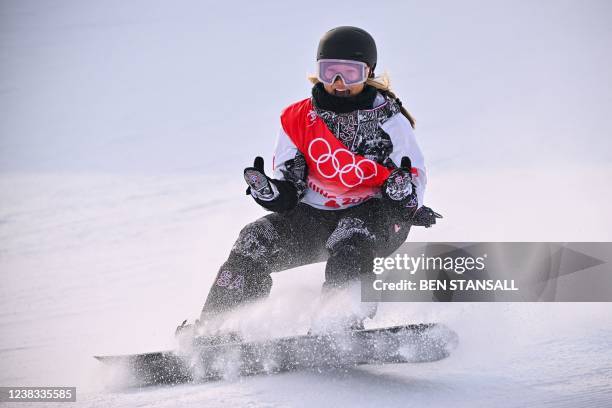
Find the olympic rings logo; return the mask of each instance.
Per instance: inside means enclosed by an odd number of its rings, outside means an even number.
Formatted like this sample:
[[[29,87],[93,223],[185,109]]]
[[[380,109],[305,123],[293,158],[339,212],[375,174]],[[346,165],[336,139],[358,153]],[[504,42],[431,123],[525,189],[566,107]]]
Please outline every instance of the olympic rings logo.
[[[316,138],[310,142],[308,149],[308,154],[311,160],[315,162],[319,174],[325,178],[330,179],[338,176],[342,184],[347,187],[352,188],[377,175],[377,167],[374,161],[367,159],[363,159],[358,162],[355,155],[347,149],[341,148],[333,151],[328,141],[322,138]]]

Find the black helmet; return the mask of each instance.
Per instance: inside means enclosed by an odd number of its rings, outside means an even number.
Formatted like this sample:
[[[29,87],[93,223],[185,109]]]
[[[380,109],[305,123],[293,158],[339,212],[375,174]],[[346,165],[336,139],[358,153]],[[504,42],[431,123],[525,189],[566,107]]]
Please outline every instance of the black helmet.
[[[324,34],[319,43],[317,54],[317,60],[324,59],[343,59],[359,61],[366,63],[373,71],[377,62],[377,50],[375,42],[372,36],[367,32],[361,28],[349,26],[342,26],[332,29]]]

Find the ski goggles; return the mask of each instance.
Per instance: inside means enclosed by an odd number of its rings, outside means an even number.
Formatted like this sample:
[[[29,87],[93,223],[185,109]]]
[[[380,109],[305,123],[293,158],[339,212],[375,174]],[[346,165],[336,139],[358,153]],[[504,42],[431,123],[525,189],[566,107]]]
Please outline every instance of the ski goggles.
[[[367,64],[359,61],[335,59],[322,59],[318,61],[318,71],[317,76],[320,81],[331,86],[339,75],[344,84],[348,86],[363,83],[367,80]]]

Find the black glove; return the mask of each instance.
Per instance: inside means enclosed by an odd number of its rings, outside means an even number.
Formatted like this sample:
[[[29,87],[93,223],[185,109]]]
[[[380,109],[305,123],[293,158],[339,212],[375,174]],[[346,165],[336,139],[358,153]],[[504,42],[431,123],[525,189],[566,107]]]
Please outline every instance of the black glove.
[[[393,170],[383,184],[382,189],[383,197],[404,210],[404,208],[408,217],[411,217],[418,204],[416,194],[416,188],[412,182],[411,165],[411,160],[407,157],[403,157],[401,161],[401,166]]]
[[[394,169],[388,177],[382,187],[382,193],[385,198],[398,206],[401,210],[401,217],[413,225],[422,226],[428,228],[435,224],[437,218],[443,217],[428,207],[424,206],[417,209],[418,203],[416,192],[416,188],[413,182],[411,171],[412,166],[409,157],[403,157],[399,168]]]
[[[278,212],[284,212],[292,209],[298,204],[298,193],[296,187],[292,182],[283,180],[275,180],[267,177],[264,171],[264,158],[257,156],[254,161],[253,167],[248,167],[244,169],[244,178],[248,185],[246,194],[252,196],[258,204],[271,211]]]
[[[436,224],[436,219],[444,217],[442,215],[434,211],[430,208],[425,206],[421,206],[421,207],[417,209],[410,221],[412,225],[421,226],[428,228],[435,224]]]

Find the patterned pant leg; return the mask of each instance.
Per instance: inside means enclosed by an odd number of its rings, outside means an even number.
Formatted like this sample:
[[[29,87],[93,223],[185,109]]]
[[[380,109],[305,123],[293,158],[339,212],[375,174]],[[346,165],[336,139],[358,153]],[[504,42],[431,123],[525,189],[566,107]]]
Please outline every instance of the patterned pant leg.
[[[339,287],[351,281],[358,279],[364,273],[372,272],[372,264],[374,256],[374,245],[376,237],[362,219],[354,217],[343,217],[338,223],[336,228],[329,237],[326,243],[326,246],[330,254],[325,271],[325,283],[324,287]]]
[[[348,287],[355,303],[360,305],[353,308],[352,316],[348,316],[358,328],[365,317],[373,318],[377,310],[377,304],[373,302],[362,303],[359,288],[349,284],[365,277],[365,282],[376,277],[373,273],[373,259],[377,256],[388,256],[400,247],[406,238],[410,227],[397,219],[393,212],[389,210],[384,202],[374,199],[350,211],[339,221],[336,228],[329,237],[326,244],[330,256],[327,262],[323,292],[329,292],[334,288]]]
[[[269,268],[279,251],[279,236],[278,232],[270,220],[264,217],[244,227],[241,231],[237,240],[234,245],[226,262],[221,266],[209,293],[203,309],[203,313],[216,313],[229,310],[241,303],[267,296],[271,290],[272,280],[269,274]]]
[[[270,273],[318,261],[319,256],[324,250],[324,238],[316,238],[323,235],[321,223],[312,223],[309,215],[311,210],[300,205],[296,210],[289,214],[270,214],[249,224],[242,229],[233,247],[227,260],[221,267],[211,288],[202,311],[203,314],[214,314],[227,311],[242,303],[267,297],[271,291],[272,281]]]

